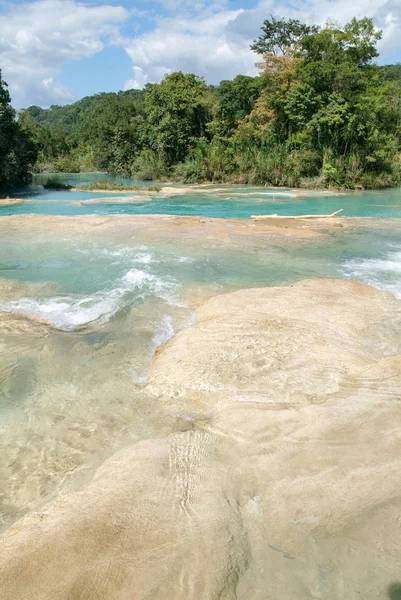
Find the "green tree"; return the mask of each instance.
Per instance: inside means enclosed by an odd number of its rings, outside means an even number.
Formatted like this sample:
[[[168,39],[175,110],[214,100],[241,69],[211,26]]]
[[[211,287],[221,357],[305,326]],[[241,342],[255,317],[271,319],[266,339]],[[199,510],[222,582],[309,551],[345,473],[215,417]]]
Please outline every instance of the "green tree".
[[[148,85],[145,89],[91,96],[68,106],[53,106],[46,110],[33,106],[21,115],[20,124],[40,149],[38,169],[74,170],[95,168],[134,178],[153,179],[174,178],[181,181],[230,181],[284,185],[369,187],[400,184],[401,104],[401,78],[399,65],[378,66],[374,63],[381,34],[369,19],[354,19],[343,27],[329,22],[324,27],[310,26],[295,20],[273,19],[264,21],[261,37],[251,47],[263,57],[260,76],[254,78],[240,75],[232,81],[223,80],[219,86],[207,86],[204,80],[193,74],[174,73],[167,75],[161,83]]]
[[[385,80],[390,81],[394,81],[400,83],[401,83],[401,63],[395,63],[397,64],[389,65],[385,65],[379,68],[382,70]]]
[[[204,80],[192,74],[185,74],[178,72],[166,76],[160,84],[147,84],[145,91],[145,117],[149,128],[148,139],[149,147],[164,154],[167,164],[171,165],[185,159],[189,151],[196,144],[196,139],[207,136],[206,125],[210,119],[216,102],[214,94],[208,89]]]
[[[262,55],[269,54],[276,56],[284,55],[289,51],[297,49],[305,36],[316,33],[320,30],[317,26],[309,26],[300,22],[299,20],[289,19],[277,19],[271,14],[270,19],[266,19],[261,29],[263,33],[251,46],[251,49],[258,54]]]
[[[238,75],[234,80],[223,80],[216,89],[216,95],[219,103],[218,108],[218,116],[217,118],[220,123],[220,128],[224,135],[232,134],[237,127],[239,121],[245,118],[254,108],[262,87],[262,81],[260,77],[251,77],[242,75]]]
[[[254,110],[240,127],[239,137],[245,145],[252,141],[257,144],[261,152],[276,153],[281,147],[294,162],[292,168],[298,175],[297,185],[306,174],[314,177],[318,165],[322,182],[328,185],[370,186],[399,182],[400,124],[400,82],[384,80],[384,71],[372,62],[377,56],[377,43],[381,37],[381,32],[375,29],[371,20],[366,18],[360,20],[354,19],[342,28],[329,23],[322,29],[315,28],[305,35],[305,30],[298,23],[293,36],[294,22],[279,23],[280,31],[289,32],[284,53],[270,33],[270,53],[266,53],[262,72],[263,90]],[[288,169],[288,159],[283,160],[281,183],[286,180],[285,173]],[[280,166],[274,163],[275,181]]]
[[[124,138],[133,137],[133,129],[140,123],[143,112],[143,92],[139,90],[130,90],[126,92],[112,93],[103,93],[85,98],[71,105],[63,106],[52,106],[46,110],[33,106],[22,112],[20,119],[24,126],[38,139],[41,150],[36,168],[40,170],[89,170],[93,169],[114,170],[115,146],[117,137],[124,131]],[[33,126],[32,121],[45,130],[46,134]],[[127,163],[124,167],[127,174],[131,165]],[[116,162],[121,166],[121,159]]]
[[[16,114],[11,105],[11,101],[6,82],[2,79],[2,75],[0,70],[0,188],[10,185],[14,185],[28,181],[30,176],[29,172],[31,165],[35,162],[37,154],[35,145],[21,129],[15,118]]]

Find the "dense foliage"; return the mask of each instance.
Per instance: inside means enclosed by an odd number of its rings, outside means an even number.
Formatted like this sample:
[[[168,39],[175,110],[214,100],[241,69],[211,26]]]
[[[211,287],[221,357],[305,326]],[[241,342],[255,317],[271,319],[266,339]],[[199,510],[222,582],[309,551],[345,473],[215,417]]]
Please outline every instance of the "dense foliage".
[[[369,19],[353,20],[343,27],[329,23],[325,27],[309,26],[294,20],[277,20],[272,17],[264,22],[261,35],[251,47],[261,56],[260,77],[237,76],[233,81],[224,81],[218,86],[208,86],[204,80],[192,74],[171,73],[160,84],[148,84],[143,91],[133,90],[116,94],[98,94],[66,107],[52,106],[47,111],[34,106],[20,113],[20,126],[34,141],[39,150],[37,171],[73,171],[97,169],[139,179],[170,179],[189,182],[206,181],[226,181],[297,186],[366,188],[400,184],[401,103],[401,65],[378,66],[373,62],[378,55],[376,47],[381,35]]]
[[[0,188],[2,188],[20,183],[23,183],[29,180],[29,172],[31,165],[36,161],[36,148],[27,135],[21,129],[20,125],[16,122],[15,113],[11,105],[10,96],[7,88],[7,84],[3,81],[1,71],[0,72]]]
[[[330,25],[323,29],[317,29],[301,38],[289,35],[285,54],[273,47],[271,52],[264,55],[261,74],[264,84],[255,110],[240,124],[237,138],[242,140],[244,150],[253,145],[260,150],[254,158],[263,162],[258,167],[257,177],[265,177],[275,184],[299,185],[306,177],[308,184],[353,187],[375,187],[399,183],[400,172],[401,110],[401,86],[398,77],[390,78],[390,70],[379,67],[372,62],[378,56],[376,45],[382,34],[374,29],[371,19],[354,20],[341,29]]]
[[[51,106],[49,110],[34,106],[20,112],[19,120],[20,124],[25,131],[29,132],[39,151],[37,170],[47,172],[75,172],[93,169],[108,170],[113,163],[124,158],[124,163],[128,163],[132,155],[132,149],[135,139],[135,121],[143,119],[143,92],[136,90],[117,93],[104,93],[85,98],[71,105],[63,106]],[[125,148],[129,145],[129,151]]]

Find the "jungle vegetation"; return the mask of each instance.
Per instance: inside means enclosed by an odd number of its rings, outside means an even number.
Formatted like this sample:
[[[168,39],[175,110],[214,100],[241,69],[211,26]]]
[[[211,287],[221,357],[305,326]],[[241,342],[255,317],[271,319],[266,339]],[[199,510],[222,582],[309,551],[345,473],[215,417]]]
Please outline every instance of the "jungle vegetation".
[[[13,129],[14,151],[7,150],[7,173],[25,169],[28,139],[37,154],[34,170],[38,172],[77,172],[81,170],[98,170],[140,180],[196,182],[230,182],[308,187],[371,188],[400,185],[401,181],[401,65],[378,66],[375,61],[378,56],[377,44],[382,35],[368,18],[354,19],[344,26],[329,22],[323,27],[306,25],[298,21],[270,18],[264,21],[260,36],[250,48],[259,56],[260,76],[254,77],[241,75],[212,87],[197,75],[178,72],[166,75],[161,83],[147,84],[143,90],[97,94],[67,106],[51,106],[48,110],[33,106],[20,112],[18,124],[10,107],[9,126]],[[5,106],[9,106],[7,91],[5,98]]]
[[[12,107],[7,85],[2,78],[2,74],[0,69],[0,189],[19,184],[27,183],[30,178],[30,170],[36,162],[37,156],[37,146],[32,140],[30,135],[16,120],[16,112]]]

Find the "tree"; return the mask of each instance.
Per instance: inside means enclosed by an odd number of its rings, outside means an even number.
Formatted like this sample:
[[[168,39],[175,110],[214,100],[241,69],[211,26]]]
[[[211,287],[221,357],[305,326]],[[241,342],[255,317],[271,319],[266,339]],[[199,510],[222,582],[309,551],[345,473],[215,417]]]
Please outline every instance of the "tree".
[[[385,71],[374,64],[373,59],[378,56],[377,45],[382,33],[375,29],[371,20],[364,18],[360,20],[354,19],[343,27],[328,22],[323,29],[313,28],[308,32],[301,24],[282,20],[265,23],[264,51],[268,51],[264,56],[261,78],[264,85],[255,108],[240,126],[239,135],[242,140],[251,140],[268,153],[280,153],[283,157],[281,182],[285,181],[285,172],[288,168],[288,158],[295,157],[299,177],[304,173],[314,174],[318,164],[321,175],[328,185],[374,185],[380,181],[398,182],[400,173],[398,156],[400,149],[400,83],[394,78],[386,83],[384,79]],[[275,163],[275,171],[280,170],[280,165]]]
[[[217,88],[216,93],[219,103],[218,114],[218,118],[221,122],[225,134],[232,134],[240,121],[254,109],[262,87],[262,81],[260,77],[251,77],[242,75],[238,75],[232,81],[228,80],[223,80]]]
[[[271,54],[275,56],[285,55],[290,50],[294,51],[298,48],[303,38],[308,35],[319,32],[319,27],[315,26],[309,26],[300,22],[299,20],[289,19],[277,19],[271,14],[270,19],[266,19],[261,29],[263,33],[251,46],[252,50],[260,55]]]
[[[37,154],[35,146],[26,134],[20,128],[16,120],[16,114],[11,105],[11,101],[6,82],[2,78],[1,69],[0,72],[0,188],[10,185],[14,185],[25,182],[29,180],[29,169],[36,159]]]
[[[264,55],[259,77],[238,76],[232,81],[223,80],[219,86],[207,86],[204,80],[193,74],[171,73],[160,83],[147,85],[144,91],[132,90],[115,94],[98,94],[67,106],[54,106],[47,110],[32,106],[20,116],[20,123],[41,149],[40,160],[51,155],[51,165],[55,170],[96,168],[139,179],[165,179],[170,177],[186,181],[228,181],[285,185],[368,187],[395,185],[401,182],[401,71],[399,65],[380,67],[374,63],[381,34],[369,19],[353,20],[344,26],[329,21],[324,27],[309,26],[292,19],[286,20],[272,18],[264,22],[263,35],[252,45],[255,51]]]
[[[372,60],[378,56],[377,43],[381,37],[381,32],[375,29],[371,20],[364,18],[359,21],[354,19],[343,28],[334,27],[330,24],[325,28],[313,35],[309,35],[302,40],[302,47],[305,60],[302,67],[303,77],[319,92],[335,91],[345,96],[352,97],[370,86],[372,77],[378,76],[378,69],[376,65],[372,64]]]
[[[390,81],[395,81],[401,83],[401,63],[395,63],[397,64],[390,65],[386,65],[381,67],[385,80]]]
[[[206,135],[206,125],[210,118],[216,101],[212,92],[208,89],[204,80],[193,74],[184,74],[180,71],[165,76],[164,80],[158,84],[147,84],[145,90],[145,116],[149,129],[149,144],[155,151],[164,153],[168,165],[184,160],[188,152],[195,144],[195,140]]]

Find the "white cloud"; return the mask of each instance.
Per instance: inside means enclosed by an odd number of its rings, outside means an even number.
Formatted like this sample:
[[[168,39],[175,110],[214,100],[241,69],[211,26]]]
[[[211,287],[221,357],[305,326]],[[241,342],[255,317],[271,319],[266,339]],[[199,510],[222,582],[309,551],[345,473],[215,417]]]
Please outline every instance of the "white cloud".
[[[210,10],[214,12],[218,12],[226,8],[230,0],[153,0],[158,4],[172,11],[176,11],[178,10],[182,13],[183,10],[188,11],[194,13],[198,13],[205,10]]]
[[[34,103],[45,106],[56,102],[63,103],[72,99],[74,94],[56,82],[54,78],[65,64],[85,57],[89,57],[103,49],[105,41],[118,35],[118,25],[127,18],[128,12],[120,6],[86,6],[72,0],[39,0],[12,7],[7,14],[0,16],[0,65],[3,71],[4,80],[8,81],[14,105],[18,107]]]
[[[272,11],[277,14],[297,18],[302,22],[324,24],[327,19],[331,19],[343,24],[347,23],[354,17],[358,18],[367,17],[372,18],[376,26],[383,30],[383,39],[378,45],[382,60],[391,59],[401,50],[401,0],[355,0],[351,2],[347,0],[309,0],[305,2],[299,0],[291,5],[277,9],[277,3]],[[268,12],[272,10],[272,0],[261,0],[260,7]]]
[[[121,40],[121,43],[134,64],[134,78],[126,83],[126,87],[142,87],[144,83],[159,81],[167,73],[178,70],[195,73],[206,77],[209,83],[217,83],[222,79],[230,79],[239,73],[246,74],[256,74],[255,57],[249,50],[250,39],[240,31],[236,31],[233,25],[238,16],[247,12],[239,9],[238,11],[222,11],[215,14],[208,12],[194,19],[172,18],[160,19],[155,30],[137,38]]]
[[[343,23],[350,21],[355,15],[358,19],[364,16],[372,17],[377,26],[383,29],[383,39],[379,46],[382,60],[392,59],[401,48],[401,0],[315,0],[296,0],[289,5],[285,5],[273,0],[261,0],[255,9],[231,11],[226,9],[227,2],[220,2],[221,10],[216,9],[217,3],[207,0],[191,4],[191,15],[187,12],[170,18],[159,19],[154,30],[136,38],[121,40],[120,44],[124,47],[133,63],[134,77],[125,83],[126,90],[130,87],[143,87],[144,83],[160,81],[165,73],[177,70],[204,75],[209,83],[217,83],[221,80],[231,78],[240,73],[247,74],[255,74],[256,70],[254,64],[258,58],[249,49],[250,44],[259,34],[262,23],[271,13],[279,17],[283,16],[297,18],[304,22],[324,24],[326,20],[330,18]],[[159,0],[173,8],[187,8],[188,4],[187,0]]]
[[[401,0],[294,0],[290,3],[282,4],[276,0],[261,0],[255,9],[230,10],[230,0],[68,0],[35,0],[17,5],[9,4],[8,13],[0,17],[0,64],[5,80],[9,82],[14,105],[18,107],[35,103],[43,106],[71,101],[75,95],[57,82],[57,75],[67,63],[91,56],[102,50],[106,43],[114,43],[125,49],[133,64],[133,76],[125,84],[125,88],[142,87],[148,82],[159,82],[166,73],[179,70],[204,76],[211,83],[217,83],[221,80],[231,78],[240,73],[252,75],[256,73],[255,63],[257,58],[248,47],[259,34],[263,21],[271,13],[277,16],[294,17],[306,22],[323,23],[329,18],[345,23],[353,17],[372,16],[376,25],[384,29],[384,35],[380,47],[382,60],[392,60],[401,49]],[[140,36],[135,36],[136,27],[149,24],[159,11],[169,17],[156,17],[154,28]],[[131,35],[121,35],[119,28],[130,19]],[[126,7],[118,6],[119,1]]]

